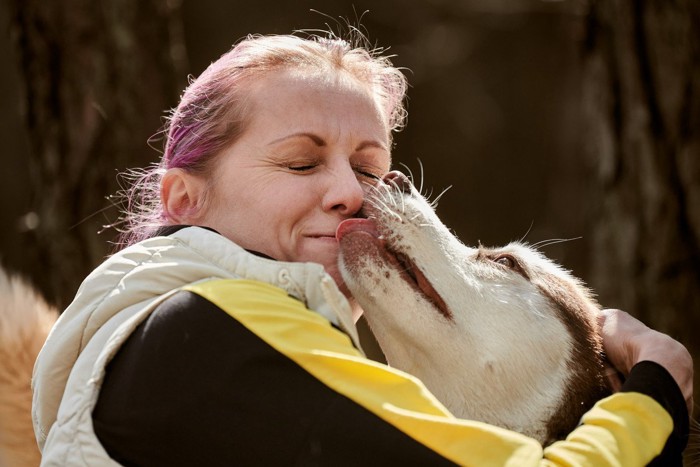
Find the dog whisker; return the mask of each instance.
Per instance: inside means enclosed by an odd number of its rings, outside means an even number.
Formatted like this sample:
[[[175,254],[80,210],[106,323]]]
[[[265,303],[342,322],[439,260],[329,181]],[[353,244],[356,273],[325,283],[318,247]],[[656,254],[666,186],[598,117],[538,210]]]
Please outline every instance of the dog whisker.
[[[395,206],[395,202],[392,198],[392,197],[385,195],[378,199],[377,202],[382,208],[386,210],[390,210],[392,206]]]
[[[390,206],[397,207],[396,201],[392,195],[392,189],[399,190],[396,186],[395,182],[391,181],[391,185],[386,185],[382,186],[382,191],[380,195],[382,202],[388,207]]]
[[[407,212],[406,211],[405,197],[400,195],[401,202],[401,212],[403,213]]]
[[[370,200],[365,200],[366,204],[372,208],[380,212],[381,213],[387,212],[388,210],[385,205],[379,202],[380,201]]]
[[[393,211],[389,211],[388,214],[389,214],[393,217],[400,221],[402,220],[402,217],[397,213]]]
[[[397,212],[388,205],[384,199],[378,199],[368,199],[366,202],[371,206],[381,212],[397,219],[400,221],[401,217]],[[393,203],[391,204],[396,204],[392,197],[388,199]]]
[[[539,249],[544,248],[555,244],[562,243],[584,238],[580,236],[578,237],[569,238],[561,239],[554,239],[544,240],[531,245],[532,248]]]
[[[520,238],[519,243],[524,243],[527,236],[528,236],[532,229],[534,225],[534,220],[532,220],[530,225],[529,227],[523,236]]]
[[[435,198],[430,204],[433,209],[437,208],[439,201],[444,194],[453,187],[452,186],[451,184],[450,186],[446,187],[442,192],[435,197]]]
[[[374,207],[383,211],[387,211],[391,210],[389,203],[395,204],[390,194],[389,190],[385,185],[380,188],[375,187],[371,192],[377,196],[371,196],[366,199],[365,202]]]
[[[418,164],[419,162],[420,172],[420,188],[418,189],[419,193],[422,193],[423,189],[424,175],[424,167],[422,162],[420,158],[417,158]]]
[[[415,180],[414,175],[412,171],[408,165],[402,162],[400,164],[407,172],[408,177],[410,182],[415,185]]]

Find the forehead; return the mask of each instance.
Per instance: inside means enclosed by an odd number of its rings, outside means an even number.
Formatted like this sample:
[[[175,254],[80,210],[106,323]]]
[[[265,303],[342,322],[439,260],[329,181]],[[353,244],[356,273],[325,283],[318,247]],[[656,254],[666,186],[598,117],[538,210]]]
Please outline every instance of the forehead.
[[[388,120],[381,110],[378,99],[369,86],[346,72],[340,71],[318,71],[301,69],[273,70],[251,84],[250,92],[248,96],[249,112],[252,118],[261,117],[280,116],[288,119],[286,124],[293,125],[300,118],[306,120],[313,119],[315,115],[318,120],[325,121],[331,116],[337,119],[362,115],[365,125],[381,126],[383,133],[389,134]]]

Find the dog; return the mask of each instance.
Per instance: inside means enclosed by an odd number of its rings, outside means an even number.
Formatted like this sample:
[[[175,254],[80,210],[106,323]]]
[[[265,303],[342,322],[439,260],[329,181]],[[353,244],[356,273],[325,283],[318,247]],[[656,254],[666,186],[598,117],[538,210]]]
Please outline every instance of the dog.
[[[27,467],[40,465],[41,456],[35,438],[31,417],[32,394],[31,381],[34,363],[38,354],[58,316],[58,311],[52,307],[28,284],[16,276],[10,275],[0,266],[0,466]]]
[[[382,181],[370,189],[361,212],[362,218],[345,220],[338,227],[339,265],[344,281],[364,311],[368,323],[390,366],[416,376],[457,417],[485,422],[525,434],[547,445],[566,436],[579,422],[581,415],[598,400],[610,392],[606,383],[603,351],[596,321],[601,309],[583,283],[533,248],[521,243],[512,243],[502,248],[468,247],[458,240],[438,218],[433,207],[401,172],[390,172]]]

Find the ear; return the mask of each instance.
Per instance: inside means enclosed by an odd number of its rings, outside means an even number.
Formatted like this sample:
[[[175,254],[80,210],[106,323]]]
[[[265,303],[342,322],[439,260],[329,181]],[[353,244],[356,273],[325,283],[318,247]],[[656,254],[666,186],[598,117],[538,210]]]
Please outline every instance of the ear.
[[[205,183],[203,179],[180,168],[174,168],[167,171],[163,176],[161,184],[161,199],[165,216],[168,219],[179,224],[191,224],[202,214],[201,211],[203,207],[205,195]]]

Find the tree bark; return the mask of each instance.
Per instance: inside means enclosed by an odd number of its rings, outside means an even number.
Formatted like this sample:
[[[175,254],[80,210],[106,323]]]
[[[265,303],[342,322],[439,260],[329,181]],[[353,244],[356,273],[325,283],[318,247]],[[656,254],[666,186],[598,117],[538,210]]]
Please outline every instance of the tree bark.
[[[108,252],[111,235],[97,235],[104,225],[114,222],[118,214],[113,201],[106,197],[118,190],[116,173],[128,167],[141,166],[157,157],[146,141],[159,130],[164,109],[173,106],[183,85],[186,63],[179,13],[179,0],[67,0],[63,1],[13,0],[11,5],[13,17],[13,31],[25,87],[25,117],[31,143],[33,213],[26,217],[25,265],[39,265],[37,270],[25,270],[51,302],[64,306],[73,297],[80,282]]]
[[[594,250],[591,283],[604,305],[622,308],[638,317],[650,326],[669,334],[686,345],[696,360],[700,362],[700,3],[693,0],[598,0],[589,4],[584,45],[584,103],[586,112],[588,153],[595,166],[598,194],[592,204],[598,207],[593,228]],[[700,380],[696,375],[695,388]]]

